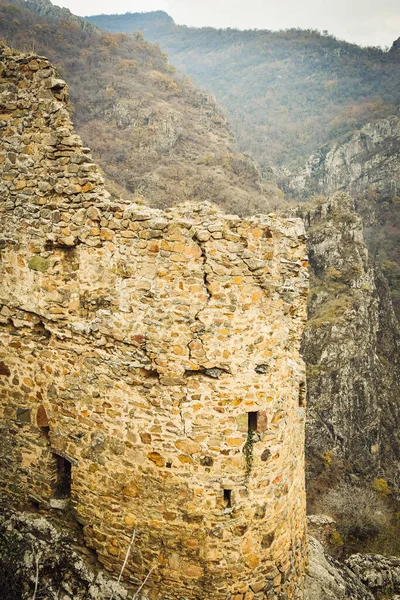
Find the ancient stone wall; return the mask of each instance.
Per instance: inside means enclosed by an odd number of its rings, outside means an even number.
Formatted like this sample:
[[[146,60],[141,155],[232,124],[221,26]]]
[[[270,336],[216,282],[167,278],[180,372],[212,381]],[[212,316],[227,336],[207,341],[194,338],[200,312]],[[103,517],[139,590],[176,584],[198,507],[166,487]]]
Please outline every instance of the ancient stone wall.
[[[247,219],[222,214],[209,204],[187,204],[166,212],[110,200],[99,172],[74,131],[66,108],[67,88],[44,58],[13,54],[3,48],[0,85],[1,256],[0,317],[1,482],[7,502],[16,507],[32,504],[47,514],[62,507],[82,523],[86,545],[95,550],[102,565],[118,574],[134,529],[137,536],[124,574],[137,586],[151,573],[144,588],[149,599],[267,599],[301,598],[306,557],[304,471],[304,367],[298,351],[305,318],[307,271],[303,227],[298,219],[281,220],[273,215]]]

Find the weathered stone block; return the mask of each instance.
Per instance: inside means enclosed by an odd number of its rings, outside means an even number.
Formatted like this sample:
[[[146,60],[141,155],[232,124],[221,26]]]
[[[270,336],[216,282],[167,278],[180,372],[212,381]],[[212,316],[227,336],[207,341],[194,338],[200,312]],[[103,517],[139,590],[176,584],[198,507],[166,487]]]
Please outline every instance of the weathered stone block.
[[[9,377],[11,374],[11,372],[8,366],[2,361],[0,361],[0,376],[5,376]]]
[[[31,421],[31,410],[32,409],[28,408],[19,407],[16,411],[16,417],[18,422],[27,424],[32,422]]]
[[[47,414],[45,409],[42,405],[40,406],[39,406],[37,410],[37,414],[36,419],[38,428],[39,427],[47,427],[49,424],[49,422]]]

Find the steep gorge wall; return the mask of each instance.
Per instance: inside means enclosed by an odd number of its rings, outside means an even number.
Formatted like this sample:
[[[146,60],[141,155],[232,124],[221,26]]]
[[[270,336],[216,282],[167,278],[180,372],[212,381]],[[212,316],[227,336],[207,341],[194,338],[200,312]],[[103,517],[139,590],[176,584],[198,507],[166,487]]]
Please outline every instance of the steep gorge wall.
[[[291,177],[288,186],[289,190],[301,196],[305,194],[316,193],[329,195],[339,190],[346,190],[354,196],[360,197],[364,194],[368,187],[373,186],[389,195],[395,195],[399,193],[400,187],[400,120],[396,115],[368,123],[356,131],[339,140],[330,147],[326,146],[311,156],[304,167]]]
[[[306,218],[311,271],[309,314],[304,346],[308,372],[309,425],[306,444],[311,463],[310,487],[317,485],[315,474],[332,456],[349,462],[344,467],[369,477],[386,477],[397,490],[400,484],[398,427],[400,418],[398,405],[400,372],[399,284],[399,227],[400,205],[397,196],[400,184],[400,119],[394,116],[371,122],[311,156],[307,164],[290,179],[289,190],[301,198],[314,193],[332,196],[310,211]]]
[[[392,307],[387,283],[371,261],[364,239],[361,219],[355,212],[353,199],[345,193],[339,192],[306,215],[311,271],[309,314],[303,345],[304,355],[307,365],[308,403],[308,430],[306,444],[310,461],[310,488],[319,484],[315,478],[318,462],[329,464],[334,458],[348,462],[344,468],[370,478],[385,476],[397,489],[400,483],[399,460],[400,437],[400,417],[398,407],[400,372],[400,330]]]
[[[67,88],[44,58],[1,51],[0,101],[2,210],[0,312],[1,481],[6,501],[16,508],[33,504],[46,514],[62,507],[83,525],[84,540],[106,568],[118,574],[134,528],[138,531],[125,574],[137,586],[151,573],[144,590],[151,599],[171,598],[300,599],[306,557],[304,473],[305,372],[299,351],[306,310],[307,266],[303,226],[297,219],[281,220],[272,215],[255,219],[224,215],[208,204],[189,204],[164,212],[121,202],[110,202],[98,169],[74,132],[66,107]]]
[[[327,145],[311,156],[305,166],[291,175],[288,171],[282,174],[288,194],[300,199],[317,194],[330,195],[340,190],[350,193],[356,201],[355,205],[356,211],[362,218],[364,227],[364,238],[372,259],[383,272],[389,284],[392,303],[398,319],[400,318],[400,127],[400,120],[396,115],[387,118],[375,120],[346,136],[338,139],[332,146]]]

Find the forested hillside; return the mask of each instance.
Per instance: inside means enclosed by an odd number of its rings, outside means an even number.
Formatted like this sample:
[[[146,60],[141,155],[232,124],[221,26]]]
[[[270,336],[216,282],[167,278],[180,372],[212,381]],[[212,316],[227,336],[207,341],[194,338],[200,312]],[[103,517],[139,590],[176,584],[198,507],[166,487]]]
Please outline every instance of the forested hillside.
[[[392,114],[400,102],[400,59],[395,45],[390,53],[378,48],[363,48],[311,30],[294,29],[276,32],[264,30],[239,31],[234,29],[192,28],[175,25],[169,16],[159,11],[145,14],[103,15],[87,18],[104,29],[127,32],[141,30],[149,41],[158,42],[162,49],[167,51],[173,63],[191,76],[196,82],[213,93],[229,117],[242,148],[252,153],[263,166],[270,164],[292,166],[300,163],[323,144],[372,119]]]
[[[57,67],[68,83],[74,108],[73,116],[79,133],[105,172],[111,191],[161,207],[187,199],[216,201],[232,212],[259,212],[281,202],[277,186],[261,181],[259,169],[252,159],[236,151],[232,135],[219,108],[211,97],[193,85],[187,78],[178,77],[159,47],[144,40],[142,35],[110,34],[73,15],[67,10],[56,7],[46,0],[25,3],[21,0],[0,1],[0,34],[9,46],[24,50],[34,50],[48,57]]]

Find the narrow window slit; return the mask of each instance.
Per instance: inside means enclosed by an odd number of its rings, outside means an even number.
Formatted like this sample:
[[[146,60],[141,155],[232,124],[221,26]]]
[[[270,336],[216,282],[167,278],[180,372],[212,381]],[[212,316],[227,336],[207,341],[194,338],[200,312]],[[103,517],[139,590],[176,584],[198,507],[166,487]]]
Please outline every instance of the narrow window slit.
[[[55,454],[57,462],[57,477],[55,493],[55,497],[58,499],[69,498],[71,495],[71,474],[72,466],[70,461],[63,457],[59,455]]]
[[[258,411],[256,412],[248,412],[248,431],[257,431],[258,421]]]
[[[305,382],[301,382],[299,386],[299,396],[298,400],[299,404],[299,407],[305,407],[306,403],[306,386]]]
[[[224,489],[223,491],[224,497],[225,508],[231,508],[232,504],[232,490],[228,489]]]

